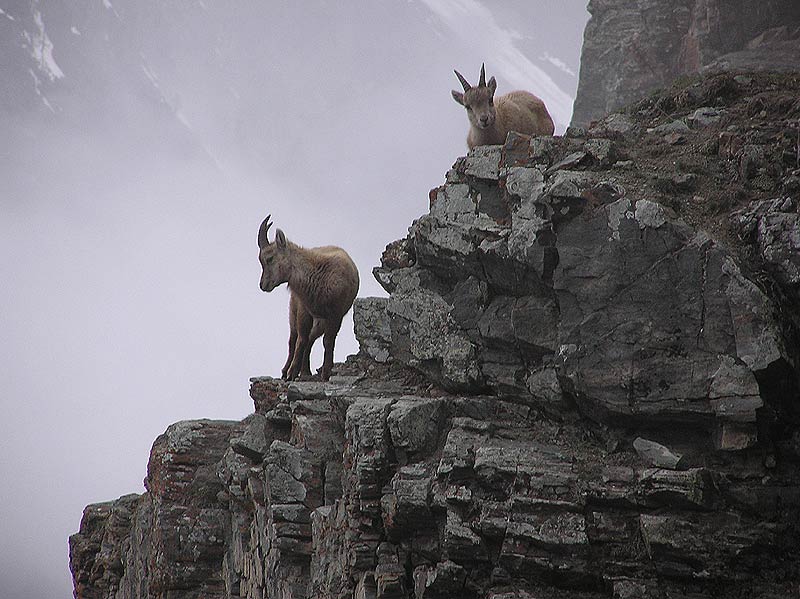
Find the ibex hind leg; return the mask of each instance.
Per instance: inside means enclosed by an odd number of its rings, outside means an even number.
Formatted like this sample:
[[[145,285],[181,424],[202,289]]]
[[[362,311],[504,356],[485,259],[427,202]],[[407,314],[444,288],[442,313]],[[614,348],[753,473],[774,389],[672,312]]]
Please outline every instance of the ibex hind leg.
[[[325,381],[329,380],[331,374],[333,363],[335,340],[341,326],[341,318],[337,321],[328,320],[326,323],[323,340],[324,350],[324,359],[323,366],[321,370],[321,380]]]
[[[310,366],[310,360],[314,342],[322,335],[323,329],[322,325],[318,325],[318,321],[314,321],[311,329],[305,337],[306,340],[302,347],[296,350],[296,354],[299,358],[299,371],[295,377],[301,379],[309,379],[313,377]]]
[[[312,327],[309,336],[308,349],[304,357],[301,369],[301,376],[311,377],[312,375],[310,364],[311,351],[315,342],[324,332],[324,320],[314,319]]]
[[[316,319],[308,335],[308,340],[304,347],[304,351],[301,355],[300,369],[298,378],[303,379],[309,379],[313,377],[310,366],[310,359],[314,343],[322,333],[322,327],[318,325]]]

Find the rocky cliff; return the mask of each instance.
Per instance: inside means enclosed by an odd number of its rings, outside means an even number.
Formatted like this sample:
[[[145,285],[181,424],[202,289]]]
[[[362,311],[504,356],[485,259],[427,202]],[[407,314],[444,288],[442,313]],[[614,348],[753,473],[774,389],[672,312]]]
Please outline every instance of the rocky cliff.
[[[509,137],[504,146],[479,147],[455,163],[444,184],[430,193],[430,212],[413,223],[406,238],[389,245],[374,273],[390,297],[358,299],[354,319],[362,353],[338,366],[330,383],[251,379],[255,413],[241,422],[192,421],[175,424],[155,441],[148,466],[147,493],[87,507],[70,547],[76,597],[130,599],[143,597],[356,598],[547,598],[790,597],[800,592],[800,409],[798,374],[800,315],[800,76],[725,74],[688,81],[563,138]]]
[[[644,96],[652,90],[670,85],[676,77],[701,71],[712,71],[720,69],[783,70],[794,71],[800,63],[800,5],[794,0],[763,0],[756,2],[744,0],[638,0],[634,2],[619,0],[590,0],[588,6],[591,17],[584,34],[579,86],[574,106],[573,124],[582,126]]]

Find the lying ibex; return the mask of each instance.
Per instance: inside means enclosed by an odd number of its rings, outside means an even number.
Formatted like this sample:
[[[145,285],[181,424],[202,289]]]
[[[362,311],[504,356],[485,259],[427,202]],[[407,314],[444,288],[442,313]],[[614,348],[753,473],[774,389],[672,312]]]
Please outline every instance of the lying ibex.
[[[324,358],[320,379],[328,381],[332,369],[335,339],[339,331],[343,317],[351,307],[359,288],[358,270],[349,255],[339,247],[329,246],[306,249],[288,241],[281,230],[277,228],[274,242],[270,243],[266,237],[271,224],[269,215],[261,224],[258,235],[259,257],[262,268],[260,287],[264,292],[269,292],[282,283],[287,283],[290,291],[290,330],[288,358],[282,370],[282,378],[293,381],[299,375],[310,376],[310,356],[312,345],[319,336],[323,334]]]
[[[494,100],[494,95],[497,85],[495,78],[491,77],[487,85],[485,78],[485,70],[482,64],[478,87],[472,87],[458,71],[454,71],[464,89],[463,93],[453,90],[452,95],[456,102],[465,107],[470,121],[470,129],[467,139],[469,149],[482,145],[504,144],[509,131],[513,131],[527,135],[552,135],[554,131],[554,124],[542,100],[527,91],[513,91]]]

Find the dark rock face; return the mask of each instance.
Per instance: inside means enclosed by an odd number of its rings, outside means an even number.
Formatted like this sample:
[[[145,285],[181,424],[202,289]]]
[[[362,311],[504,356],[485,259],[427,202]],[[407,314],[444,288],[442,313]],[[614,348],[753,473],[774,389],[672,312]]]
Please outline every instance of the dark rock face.
[[[148,466],[147,493],[141,496],[129,495],[112,502],[87,506],[82,519],[80,532],[70,538],[70,564],[75,576],[75,596],[97,598],[126,597],[166,597],[181,596],[226,597],[221,575],[226,542],[230,535],[228,504],[217,496],[224,488],[214,467],[229,448],[231,437],[243,428],[243,422],[201,421],[181,422],[173,425],[155,441]]]
[[[221,597],[274,598],[556,599],[781,598],[795,596],[800,585],[800,396],[797,383],[800,354],[800,226],[796,123],[800,115],[800,77],[750,74],[698,78],[562,138],[509,137],[505,145],[480,147],[457,161],[406,238],[389,244],[375,273],[390,297],[358,299],[353,316],[362,352],[337,367],[329,383],[252,378],[255,413],[240,423],[199,421],[177,423],[155,441],[149,464],[146,494],[86,507],[80,531],[69,540],[76,597],[128,599]]]
[[[749,239],[754,244],[756,252],[766,266],[792,297],[797,297],[800,290],[800,215],[797,208],[797,201],[791,197],[786,197],[771,201],[767,200],[753,202],[749,207],[733,215],[734,223],[742,237]]]
[[[133,494],[122,497],[114,501],[87,506],[84,511],[80,531],[69,539],[70,565],[74,575],[74,589],[76,597],[98,598],[103,597],[113,597],[119,588],[121,579],[128,568],[125,547],[129,545],[132,525],[132,517],[140,499],[140,495]]]
[[[446,184],[433,193],[430,214],[418,219],[404,243],[407,253],[416,257],[412,267],[386,260],[375,274],[391,294],[384,304],[392,335],[381,335],[393,344],[389,353],[452,391],[485,391],[525,398],[532,405],[554,408],[569,398],[583,414],[597,421],[635,427],[682,423],[699,428],[721,448],[739,449],[756,442],[756,412],[765,404],[757,379],[776,365],[790,362],[774,301],[742,269],[735,253],[676,216],[656,189],[642,188],[637,174],[603,163],[627,145],[625,137],[606,138],[607,131],[598,129],[587,139],[510,139],[505,146],[484,147],[455,164]],[[780,269],[786,285],[796,281],[796,205],[788,200],[750,210],[740,220],[757,233],[759,251]],[[675,174],[668,185],[694,192],[694,176]],[[657,139],[666,129],[656,127],[651,137]]]
[[[766,0],[759,2],[744,0],[685,0],[673,1],[655,0],[632,2],[617,0],[590,0],[588,9],[592,16],[585,31],[578,92],[574,106],[573,124],[583,126],[629,103],[644,97],[652,90],[668,86],[678,76],[705,70],[735,69],[796,71],[800,54],[800,6],[792,0]]]

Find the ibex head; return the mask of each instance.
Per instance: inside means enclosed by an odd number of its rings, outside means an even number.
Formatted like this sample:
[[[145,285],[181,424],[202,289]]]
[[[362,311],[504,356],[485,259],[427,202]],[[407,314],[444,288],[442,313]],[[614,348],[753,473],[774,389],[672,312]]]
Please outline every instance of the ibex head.
[[[485,68],[482,63],[479,84],[475,87],[471,86],[467,81],[458,71],[454,71],[462,85],[464,92],[452,91],[452,95],[455,101],[465,107],[472,126],[478,129],[485,129],[494,125],[496,114],[493,99],[497,84],[495,78],[491,77],[487,83],[485,79]]]
[[[271,244],[266,236],[271,225],[269,214],[261,224],[258,235],[259,258],[262,268],[262,273],[260,281],[260,287],[262,291],[269,292],[279,285],[289,280],[291,269],[289,254],[289,244],[284,234],[280,229],[276,229],[275,241]]]

